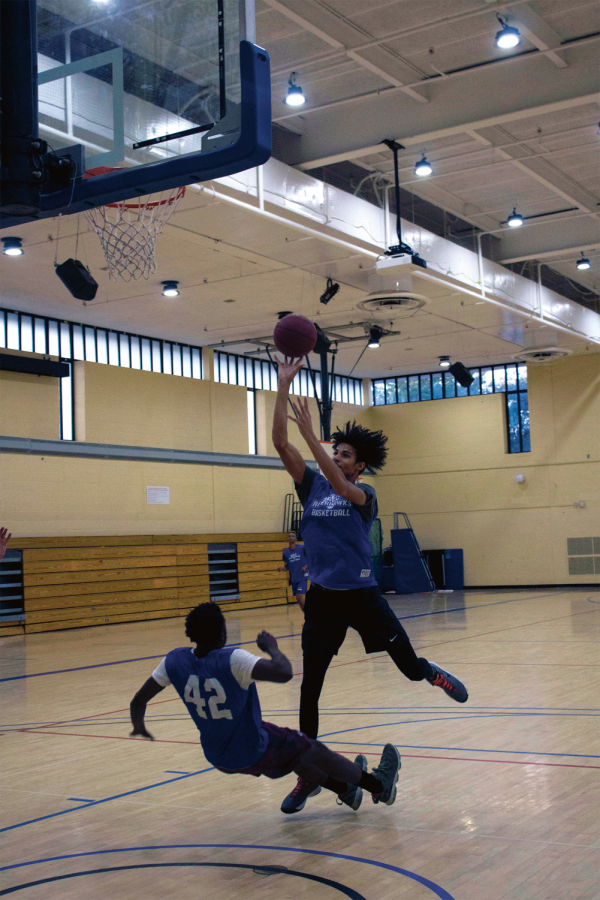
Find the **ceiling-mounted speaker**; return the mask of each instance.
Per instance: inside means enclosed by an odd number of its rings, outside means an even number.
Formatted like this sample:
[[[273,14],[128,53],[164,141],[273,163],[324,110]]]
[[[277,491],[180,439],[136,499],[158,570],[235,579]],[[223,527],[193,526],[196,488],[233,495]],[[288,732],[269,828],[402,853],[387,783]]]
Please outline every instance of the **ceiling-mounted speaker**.
[[[98,288],[98,284],[89,271],[79,260],[69,258],[63,263],[56,266],[56,273],[72,295],[77,299],[85,301],[89,301],[94,299]]]
[[[464,365],[460,362],[456,362],[450,366],[448,370],[454,377],[461,386],[467,388],[473,383],[474,377]]]

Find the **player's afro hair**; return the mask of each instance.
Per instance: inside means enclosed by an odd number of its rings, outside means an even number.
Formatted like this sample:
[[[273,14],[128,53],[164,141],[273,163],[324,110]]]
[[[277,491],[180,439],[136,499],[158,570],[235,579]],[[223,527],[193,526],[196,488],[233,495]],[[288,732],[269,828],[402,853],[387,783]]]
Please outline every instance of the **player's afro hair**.
[[[225,623],[224,615],[218,605],[214,603],[207,602],[197,606],[187,615],[185,632],[190,641],[207,646],[219,643]]]
[[[332,435],[334,450],[339,444],[346,443],[353,447],[356,453],[357,462],[365,463],[366,471],[374,472],[382,468],[385,464],[387,456],[387,437],[380,431],[371,431],[353,421],[348,421],[342,429],[338,429]]]

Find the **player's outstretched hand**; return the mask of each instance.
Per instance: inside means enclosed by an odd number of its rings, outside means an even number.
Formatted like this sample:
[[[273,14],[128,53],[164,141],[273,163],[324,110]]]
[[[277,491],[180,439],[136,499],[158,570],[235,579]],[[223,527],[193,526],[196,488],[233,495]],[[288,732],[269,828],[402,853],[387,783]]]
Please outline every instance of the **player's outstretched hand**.
[[[278,367],[278,378],[279,384],[288,388],[302,366],[303,358],[296,360],[286,356],[284,361],[275,354],[274,359]]]
[[[306,439],[310,436],[314,435],[311,416],[308,403],[308,398],[299,397],[296,402],[290,401],[294,412],[294,417],[288,415],[287,418],[298,426],[301,436]]]
[[[140,736],[147,740],[155,741],[155,739],[152,734],[147,731],[145,727],[140,726],[134,728],[130,734],[130,737],[135,737]]]
[[[258,634],[256,643],[261,651],[270,653],[278,648],[277,641],[273,635],[264,630]]]
[[[0,530],[0,560],[4,557],[7,547],[9,541],[11,537],[11,533],[8,533],[8,529],[3,526]]]

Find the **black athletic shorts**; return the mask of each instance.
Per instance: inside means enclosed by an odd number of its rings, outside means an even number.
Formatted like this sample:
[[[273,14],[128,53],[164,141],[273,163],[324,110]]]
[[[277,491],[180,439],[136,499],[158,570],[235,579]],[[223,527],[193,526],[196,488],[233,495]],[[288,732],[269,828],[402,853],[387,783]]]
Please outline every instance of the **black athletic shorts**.
[[[312,583],[306,595],[304,612],[305,620],[302,632],[302,647],[304,656],[313,655],[337,654],[345,638],[348,626],[354,629],[360,634],[366,653],[388,650],[391,641],[409,642],[408,636],[386,600],[376,587],[351,590],[329,590]]]

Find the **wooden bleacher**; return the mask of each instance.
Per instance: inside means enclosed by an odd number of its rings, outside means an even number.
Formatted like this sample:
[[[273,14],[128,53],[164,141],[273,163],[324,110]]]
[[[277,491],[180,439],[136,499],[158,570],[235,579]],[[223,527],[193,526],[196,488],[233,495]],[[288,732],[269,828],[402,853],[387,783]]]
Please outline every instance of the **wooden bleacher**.
[[[285,573],[278,572],[288,535],[281,533],[257,534],[147,535],[131,536],[19,538],[11,540],[11,547],[23,551],[25,625],[10,623],[0,629],[0,636],[48,631],[134,621],[184,616],[195,606],[210,599],[208,553],[208,543],[237,543],[239,600],[217,601],[223,610],[254,608],[295,602]]]

